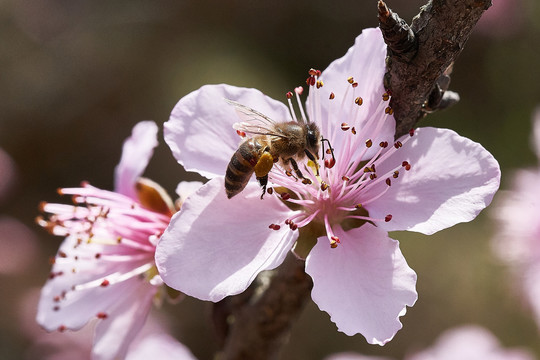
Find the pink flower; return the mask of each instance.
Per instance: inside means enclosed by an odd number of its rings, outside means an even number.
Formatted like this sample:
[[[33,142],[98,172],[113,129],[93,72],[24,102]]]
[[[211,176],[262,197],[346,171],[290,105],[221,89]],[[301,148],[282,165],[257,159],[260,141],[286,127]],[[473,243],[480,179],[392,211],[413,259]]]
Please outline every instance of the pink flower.
[[[519,349],[506,349],[502,348],[498,340],[487,330],[478,326],[469,325],[449,330],[443,333],[432,347],[418,353],[406,357],[405,360],[476,360],[480,359],[485,360],[534,360],[534,356],[527,351]]]
[[[432,347],[405,357],[405,360],[534,360],[534,356],[530,352],[519,349],[504,349],[493,335],[485,329],[478,326],[469,325],[449,330],[443,333]],[[338,353],[324,359],[327,360],[391,360],[393,359],[367,356],[353,353]]]
[[[38,223],[54,234],[66,237],[57,253],[49,278],[42,291],[37,314],[37,322],[48,331],[78,330],[90,320],[100,319],[95,331],[94,345],[92,350],[94,359],[115,359],[124,357],[130,343],[145,322],[153,300],[159,300],[165,290],[154,263],[155,248],[159,237],[165,229],[175,209],[171,200],[160,187],[149,180],[140,178],[157,144],[157,125],[149,121],[136,124],[130,138],[125,141],[121,160],[116,169],[115,192],[102,190],[83,183],[81,187],[59,189],[60,194],[71,195],[75,205],[42,203],[42,210],[50,214],[48,219],[38,218]]]
[[[165,138],[177,160],[189,171],[195,171],[212,179],[186,200],[182,211],[173,217],[156,250],[156,263],[165,282],[170,286],[197,298],[214,301],[243,292],[260,272],[278,267],[294,244],[296,254],[306,257],[306,271],[313,279],[312,297],[321,310],[328,312],[340,331],[350,335],[361,333],[369,342],[382,345],[389,341],[401,327],[399,319],[416,300],[416,274],[408,266],[396,240],[389,238],[387,231],[408,230],[430,234],[458,223],[472,220],[491,200],[499,185],[499,164],[483,147],[449,130],[424,128],[394,141],[395,122],[382,84],[385,62],[386,48],[379,29],[368,29],[362,33],[344,57],[336,60],[322,73],[312,70],[308,79],[309,91],[305,114],[300,100],[301,90],[296,91],[300,113],[296,114],[291,100],[289,108],[256,90],[223,85],[207,85],[179,100],[165,126]],[[228,200],[224,188],[225,170],[240,141],[235,129],[248,129],[245,125],[234,124],[241,120],[263,127],[260,116],[245,108],[249,107],[276,121],[289,121],[301,117],[315,123],[334,149],[335,162],[329,153],[319,158],[319,177],[314,166],[299,159],[299,167],[308,181],[301,181],[287,175],[281,164],[275,164],[269,175],[269,185],[274,191],[260,200],[261,189],[253,178],[240,194]],[[245,107],[229,105],[224,99],[229,99]]]
[[[494,215],[499,225],[499,231],[494,240],[495,249],[500,258],[510,266],[523,291],[527,301],[531,306],[538,326],[540,326],[540,195],[539,168],[520,170],[515,174],[513,188],[509,192],[503,193],[501,201],[495,209]],[[534,116],[533,144],[537,156],[540,160],[540,108],[538,108]]]

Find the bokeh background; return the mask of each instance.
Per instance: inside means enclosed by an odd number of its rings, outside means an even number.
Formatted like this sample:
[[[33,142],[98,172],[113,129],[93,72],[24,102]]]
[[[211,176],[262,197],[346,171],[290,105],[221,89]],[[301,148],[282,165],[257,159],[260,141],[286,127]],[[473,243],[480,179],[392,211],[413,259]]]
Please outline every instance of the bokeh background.
[[[62,239],[47,234],[34,223],[40,201],[69,201],[56,195],[57,187],[76,186],[84,179],[99,187],[113,189],[113,169],[120,157],[121,145],[136,122],[151,119],[162,125],[179,98],[207,83],[225,83],[259,89],[276,99],[284,99],[285,92],[304,82],[309,67],[324,69],[332,60],[343,55],[363,28],[377,26],[376,1],[345,0],[337,2],[305,0],[285,1],[224,0],[159,1],[1,0],[0,5],[0,244],[0,359],[30,359],[53,358],[58,348],[74,342],[85,348],[91,341],[91,331],[85,330],[75,342],[72,334],[48,335],[33,322],[40,287],[49,275],[49,258],[54,255]],[[368,345],[361,335],[350,337],[338,332],[327,316],[311,302],[296,323],[283,359],[320,359],[339,350],[399,358],[430,345],[441,332],[455,326],[472,323],[482,325],[497,336],[504,346],[529,348],[540,358],[540,334],[508,271],[492,254],[490,240],[496,228],[487,208],[473,223],[461,224],[429,237],[418,234],[395,233],[410,266],[418,273],[419,302],[402,319],[404,327],[386,347]],[[459,93],[462,100],[451,109],[428,116],[420,125],[450,128],[484,145],[499,160],[503,173],[502,189],[509,188],[512,170],[537,164],[529,145],[532,112],[540,102],[540,6],[536,0],[495,0],[477,27],[454,68],[451,89]],[[170,322],[174,334],[200,359],[210,359],[216,347],[209,319],[209,305],[189,298],[177,306],[165,306],[160,315]],[[165,145],[161,143],[145,175],[162,184],[172,194],[179,180],[199,178],[180,169]],[[409,22],[425,1],[421,0],[388,0],[388,5]]]

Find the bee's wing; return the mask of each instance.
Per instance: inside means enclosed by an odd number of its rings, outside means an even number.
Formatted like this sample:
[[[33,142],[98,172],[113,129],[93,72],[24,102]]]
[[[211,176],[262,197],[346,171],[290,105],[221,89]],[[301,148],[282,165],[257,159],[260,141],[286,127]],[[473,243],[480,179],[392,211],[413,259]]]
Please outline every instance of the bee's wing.
[[[281,137],[285,136],[277,131],[275,126],[276,122],[267,116],[258,111],[237,102],[227,99],[225,99],[229,104],[234,106],[239,118],[243,121],[232,124],[235,130],[254,135],[269,135]]]

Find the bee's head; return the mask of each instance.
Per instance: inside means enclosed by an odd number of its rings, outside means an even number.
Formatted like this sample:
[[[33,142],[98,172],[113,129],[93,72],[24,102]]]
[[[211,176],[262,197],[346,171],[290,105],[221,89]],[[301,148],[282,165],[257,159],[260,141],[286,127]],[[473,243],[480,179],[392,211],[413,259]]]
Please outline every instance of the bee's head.
[[[321,137],[320,132],[316,124],[312,122],[306,124],[307,129],[306,138],[306,149],[316,156],[318,157],[319,148],[320,144],[320,139]]]

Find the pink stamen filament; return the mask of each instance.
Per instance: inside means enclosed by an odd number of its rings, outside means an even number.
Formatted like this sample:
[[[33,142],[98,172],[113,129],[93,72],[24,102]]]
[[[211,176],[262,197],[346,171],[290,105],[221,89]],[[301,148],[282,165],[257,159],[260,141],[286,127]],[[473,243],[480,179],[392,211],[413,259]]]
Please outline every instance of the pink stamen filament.
[[[124,273],[117,272],[112,274],[109,274],[103,277],[87,282],[83,284],[78,284],[73,287],[73,291],[83,290],[103,286],[104,282],[106,282],[108,286],[116,284],[127,280],[142,274],[151,269],[155,265],[152,263],[147,263],[143,265]]]

